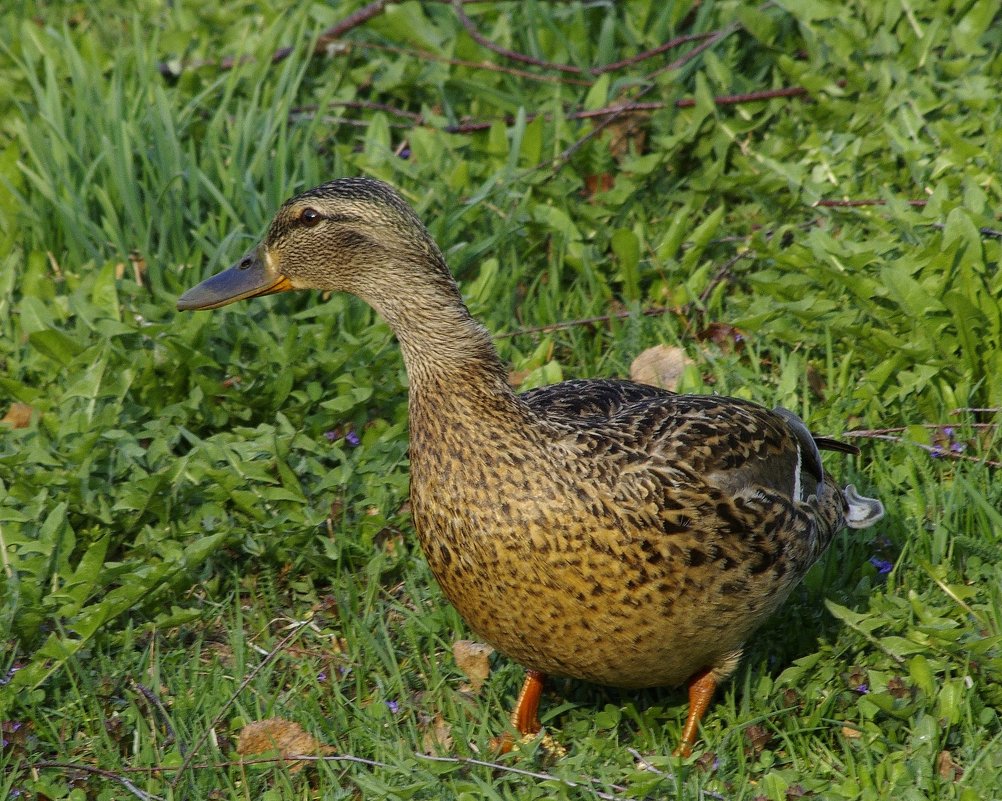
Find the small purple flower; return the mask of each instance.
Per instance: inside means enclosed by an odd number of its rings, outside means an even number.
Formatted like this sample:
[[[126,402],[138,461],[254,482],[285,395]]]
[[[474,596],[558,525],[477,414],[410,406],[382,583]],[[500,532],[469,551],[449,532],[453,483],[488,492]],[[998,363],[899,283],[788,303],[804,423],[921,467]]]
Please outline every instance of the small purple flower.
[[[955,431],[954,427],[948,426],[943,428],[943,434],[952,440],[954,436]]]
[[[938,446],[931,446],[929,449],[930,456],[933,458],[939,458],[943,456],[945,452],[943,448],[937,445]]]
[[[865,683],[863,683],[858,685],[855,689],[856,692],[862,695],[866,695],[869,691],[869,686]]]
[[[344,435],[339,428],[324,433],[325,438],[332,443],[337,441],[343,437],[349,446],[356,447],[360,444],[360,438],[358,434],[352,430],[348,430]]]
[[[966,446],[962,443],[958,442],[952,442],[950,446],[950,451],[955,454],[960,454],[964,452]]]
[[[876,568],[879,575],[886,575],[893,569],[893,565],[890,561],[884,560],[874,556],[867,560]]]
[[[389,700],[385,702],[387,706],[392,714],[397,714],[399,711],[399,703],[394,700]]]
[[[399,152],[399,157],[405,160],[410,158],[411,154],[411,149],[408,147],[403,147]]]
[[[319,682],[323,682],[327,680],[327,673],[322,671],[317,674],[316,680]]]
[[[3,727],[4,735],[0,737],[0,748],[5,748],[10,745],[10,741],[5,734],[7,733],[13,733],[19,730],[23,724],[21,721],[5,721]]]

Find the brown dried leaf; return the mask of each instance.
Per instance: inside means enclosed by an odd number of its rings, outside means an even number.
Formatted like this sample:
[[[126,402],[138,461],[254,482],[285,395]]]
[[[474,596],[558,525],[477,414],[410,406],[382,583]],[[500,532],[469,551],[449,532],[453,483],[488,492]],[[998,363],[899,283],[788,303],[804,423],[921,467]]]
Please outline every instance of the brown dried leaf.
[[[404,546],[404,541],[402,533],[399,529],[391,526],[387,526],[379,530],[373,538],[373,545],[377,548],[384,550],[390,556],[394,556],[398,550],[402,550]]]
[[[451,735],[451,727],[439,712],[434,717],[423,723],[421,727],[423,731],[422,742],[422,751],[427,754],[441,753],[450,751],[453,745],[453,739]]]
[[[887,690],[890,695],[897,699],[907,698],[911,696],[911,689],[901,677],[897,676],[892,676],[887,683]]]
[[[512,387],[517,389],[531,372],[530,370],[519,370],[511,369],[508,374],[508,379],[509,383]]]
[[[8,424],[14,429],[21,429],[29,427],[34,410],[30,405],[22,403],[16,402],[11,404],[9,409],[0,422]]]
[[[719,766],[719,759],[717,755],[714,751],[704,751],[696,760],[695,764],[702,772],[707,773],[716,771]]]
[[[585,186],[584,193],[586,197],[591,197],[599,193],[608,191],[614,186],[614,178],[612,174],[608,173],[586,175],[584,178]]]
[[[298,771],[306,762],[289,759],[298,755],[320,755],[334,752],[333,748],[324,746],[309,734],[297,723],[280,718],[272,718],[247,724],[240,732],[237,752],[242,755],[256,755],[268,752],[277,751],[282,758],[291,761],[290,771]]]
[[[743,349],[747,335],[741,330],[727,323],[713,322],[696,334],[698,341],[705,341],[709,340],[713,342],[724,351],[739,350]]]
[[[495,652],[491,646],[471,640],[456,640],[453,645],[453,654],[456,665],[466,676],[469,681],[469,690],[474,693],[479,693],[490,672],[489,658]]]
[[[808,385],[813,395],[820,400],[825,400],[825,395],[826,383],[822,374],[814,366],[809,364],[806,371]]]
[[[947,750],[943,750],[939,754],[936,761],[938,775],[946,781],[957,782],[963,775],[963,768],[953,760],[951,752]]]
[[[783,702],[785,706],[801,708],[803,707],[803,700],[801,695],[795,688],[786,688],[783,693]]]
[[[762,726],[754,724],[748,727],[745,731],[745,736],[750,748],[751,753],[756,757],[763,752],[772,740],[772,735],[769,730]]]
[[[859,730],[849,725],[844,725],[841,730],[843,736],[849,739],[857,739],[862,737],[862,732]]]
[[[864,667],[853,665],[849,671],[842,675],[848,687],[853,690],[859,692],[861,688],[868,688],[869,684],[868,673]]]
[[[614,159],[620,161],[632,153],[640,154],[646,152],[647,138],[647,128],[651,115],[643,112],[622,114],[614,121],[606,125],[606,138],[609,142],[609,150]]]
[[[234,666],[236,662],[235,656],[232,648],[228,643],[216,642],[211,641],[204,643],[200,651],[200,655],[203,662],[210,663],[213,661],[223,666],[230,668]]]
[[[676,389],[686,367],[694,363],[686,354],[682,348],[659,344],[643,351],[633,361],[630,368],[630,376],[633,381],[658,387],[672,391]]]

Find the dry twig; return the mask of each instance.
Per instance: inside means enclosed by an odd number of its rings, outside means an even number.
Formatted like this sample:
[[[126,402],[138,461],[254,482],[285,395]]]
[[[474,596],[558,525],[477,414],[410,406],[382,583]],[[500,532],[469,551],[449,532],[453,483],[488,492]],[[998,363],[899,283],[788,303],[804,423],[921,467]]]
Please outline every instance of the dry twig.
[[[558,782],[570,788],[586,787],[585,782],[577,782],[547,773],[524,770],[506,764],[464,757],[456,757],[436,756],[415,752],[415,756],[428,761],[475,765],[503,772],[511,773],[541,780]],[[591,787],[591,793],[604,801],[626,801],[623,797],[604,792]],[[613,785],[618,792],[625,792],[627,788]],[[593,783],[597,780],[589,780],[589,783]]]
[[[959,460],[974,462],[988,467],[997,468],[1002,467],[1002,461],[988,459],[957,452],[939,445],[930,445],[905,438],[894,432],[905,432],[904,426],[890,429],[859,430],[844,432],[841,436],[849,438],[865,438],[885,441],[917,447],[929,453],[931,457],[939,459]],[[942,429],[952,426],[937,424],[923,424],[924,427]],[[973,424],[974,428],[994,428],[994,424]]]
[[[33,763],[32,767],[38,769],[50,768],[85,772],[100,776],[117,782],[135,796],[143,801],[163,801],[163,798],[146,792],[137,787],[128,779],[113,772],[84,764],[65,763],[54,761],[41,761]]]

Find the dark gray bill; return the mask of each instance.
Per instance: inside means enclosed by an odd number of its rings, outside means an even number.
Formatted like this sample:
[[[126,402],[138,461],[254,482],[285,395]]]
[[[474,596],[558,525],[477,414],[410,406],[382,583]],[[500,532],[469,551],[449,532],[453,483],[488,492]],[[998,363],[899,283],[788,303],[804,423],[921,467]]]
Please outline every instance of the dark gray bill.
[[[290,281],[284,276],[270,269],[260,257],[257,249],[244,257],[239,263],[187,290],[177,301],[177,310],[205,310],[217,308],[242,299],[276,293],[293,289]]]

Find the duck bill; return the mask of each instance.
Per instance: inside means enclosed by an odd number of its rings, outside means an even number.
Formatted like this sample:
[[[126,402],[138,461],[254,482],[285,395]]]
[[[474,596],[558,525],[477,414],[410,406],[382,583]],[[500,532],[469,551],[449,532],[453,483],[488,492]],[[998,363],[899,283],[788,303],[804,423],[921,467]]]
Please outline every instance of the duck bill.
[[[215,309],[243,299],[271,294],[294,289],[289,279],[270,267],[260,254],[259,249],[255,249],[233,266],[186,291],[177,301],[178,311]]]

